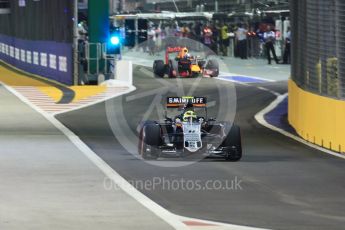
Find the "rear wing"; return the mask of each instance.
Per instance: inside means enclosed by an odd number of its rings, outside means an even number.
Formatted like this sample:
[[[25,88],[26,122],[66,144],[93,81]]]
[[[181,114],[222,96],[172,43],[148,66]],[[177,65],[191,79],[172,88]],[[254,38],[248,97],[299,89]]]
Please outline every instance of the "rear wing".
[[[184,106],[189,103],[193,104],[193,107],[206,108],[207,104],[207,98],[205,97],[167,97],[167,105],[166,103],[167,108],[179,108]]]
[[[169,53],[175,53],[179,52],[184,48],[182,47],[167,47],[166,52]]]

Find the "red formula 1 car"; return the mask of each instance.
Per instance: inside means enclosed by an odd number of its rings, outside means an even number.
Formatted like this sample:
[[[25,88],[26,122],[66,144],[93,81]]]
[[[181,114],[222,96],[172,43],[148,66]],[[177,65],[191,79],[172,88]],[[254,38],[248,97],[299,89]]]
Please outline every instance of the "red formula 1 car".
[[[166,74],[170,78],[175,78],[179,76],[182,77],[194,77],[201,76],[218,77],[219,73],[219,65],[217,61],[213,59],[206,61],[199,57],[195,57],[190,55],[188,49],[185,47],[167,47],[165,55],[165,61],[161,60],[155,60],[153,65],[153,69],[155,76],[163,78]],[[171,53],[177,53],[177,56],[173,59],[169,58]]]

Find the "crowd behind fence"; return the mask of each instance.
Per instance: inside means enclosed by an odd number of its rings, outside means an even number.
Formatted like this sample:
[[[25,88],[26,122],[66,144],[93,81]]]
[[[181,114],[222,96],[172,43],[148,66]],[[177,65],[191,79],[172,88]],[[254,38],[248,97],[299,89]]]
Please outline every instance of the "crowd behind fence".
[[[180,45],[179,38],[188,38],[196,41],[210,48],[216,55],[235,57],[254,58],[266,58],[265,42],[262,36],[265,31],[259,31],[259,29],[239,23],[235,25],[211,22],[205,23],[198,22],[188,23],[180,23],[174,22],[170,23],[149,23],[147,31],[147,37],[144,41],[148,43],[145,51],[153,55],[157,52],[162,50],[167,45],[173,46]],[[283,39],[275,41],[276,50],[280,57],[283,55],[284,49],[284,40]],[[244,26],[245,36],[245,41],[241,46],[237,35],[239,26]],[[226,37],[222,36],[222,29],[226,29]],[[192,50],[197,50],[198,45],[195,47],[188,47]],[[140,40],[137,38],[132,38],[135,40]]]

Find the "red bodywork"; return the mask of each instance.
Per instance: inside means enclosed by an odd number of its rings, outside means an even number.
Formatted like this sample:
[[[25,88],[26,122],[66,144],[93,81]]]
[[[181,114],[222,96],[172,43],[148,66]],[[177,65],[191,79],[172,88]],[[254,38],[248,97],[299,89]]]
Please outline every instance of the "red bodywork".
[[[169,54],[172,53],[178,53],[184,48],[182,47],[167,47],[165,55],[165,64],[168,64],[169,62]]]
[[[180,54],[176,57],[178,58],[183,58],[180,56],[184,56],[184,54],[182,54],[183,50],[187,48],[185,47],[167,47],[165,55],[165,64],[169,65],[167,64],[169,64],[170,57],[169,59],[169,54],[174,53],[178,53]],[[188,71],[182,71],[178,73],[180,75],[178,76],[185,77],[190,77],[190,74],[192,74]],[[177,72],[176,74],[173,75],[177,76]]]
[[[184,72],[179,72],[179,75],[182,77],[189,77],[190,75],[191,74],[187,71],[182,71]]]

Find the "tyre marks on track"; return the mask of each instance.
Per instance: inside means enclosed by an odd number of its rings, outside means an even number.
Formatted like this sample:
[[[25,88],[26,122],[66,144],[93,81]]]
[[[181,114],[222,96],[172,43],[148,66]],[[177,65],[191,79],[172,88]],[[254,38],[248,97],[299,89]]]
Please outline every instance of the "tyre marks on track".
[[[52,98],[45,94],[36,87],[34,86],[13,86],[14,90],[15,90],[19,93],[25,97],[33,104],[45,112],[54,115],[78,109],[89,106],[96,103],[101,102],[108,99],[113,97],[119,94],[127,91],[130,87],[108,87],[105,91],[83,99],[78,101],[73,101],[67,104],[59,104]]]

